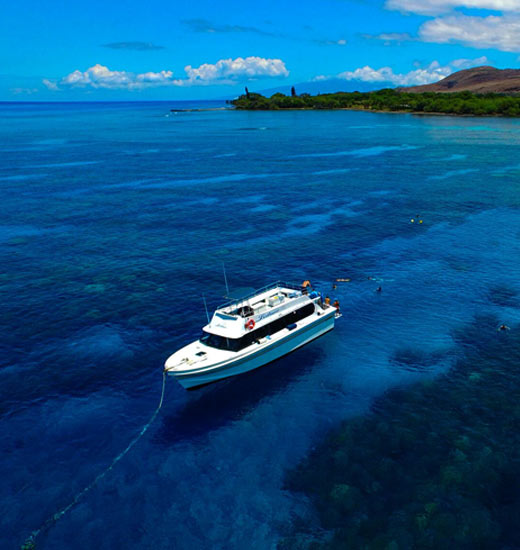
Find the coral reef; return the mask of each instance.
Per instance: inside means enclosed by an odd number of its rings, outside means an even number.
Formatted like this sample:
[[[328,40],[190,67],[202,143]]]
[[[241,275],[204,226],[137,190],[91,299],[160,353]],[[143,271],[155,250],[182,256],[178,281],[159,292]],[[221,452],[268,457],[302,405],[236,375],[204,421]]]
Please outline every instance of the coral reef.
[[[513,288],[506,285],[500,285],[494,287],[490,289],[489,296],[490,301],[496,305],[502,307],[518,307],[520,304],[520,300],[517,291]]]
[[[420,349],[406,348],[402,348],[395,351],[390,358],[391,363],[396,364],[399,368],[411,371],[426,371],[434,366],[445,357],[446,354],[439,352],[430,352]]]
[[[315,506],[321,527],[312,533],[304,533],[295,525],[292,534],[279,541],[279,550],[353,548],[373,549],[458,548],[462,549],[515,548],[520,544],[520,479],[518,475],[520,464],[520,328],[503,333],[494,332],[495,319],[482,317],[453,336],[465,354],[448,372],[438,378],[391,391],[377,401],[368,416],[347,420],[327,438],[287,479],[287,488],[307,494]]]

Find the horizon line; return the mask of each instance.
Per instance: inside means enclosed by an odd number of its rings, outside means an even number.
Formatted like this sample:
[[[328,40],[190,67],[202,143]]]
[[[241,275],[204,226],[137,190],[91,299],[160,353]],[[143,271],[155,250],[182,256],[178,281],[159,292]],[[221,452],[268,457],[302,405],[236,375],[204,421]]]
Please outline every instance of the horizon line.
[[[170,100],[164,99],[157,99],[121,100],[0,100],[0,104],[13,103],[84,103],[129,103],[170,102],[175,101],[173,102],[207,101],[224,102],[235,98],[224,99],[222,98],[214,98],[212,99],[174,99]]]

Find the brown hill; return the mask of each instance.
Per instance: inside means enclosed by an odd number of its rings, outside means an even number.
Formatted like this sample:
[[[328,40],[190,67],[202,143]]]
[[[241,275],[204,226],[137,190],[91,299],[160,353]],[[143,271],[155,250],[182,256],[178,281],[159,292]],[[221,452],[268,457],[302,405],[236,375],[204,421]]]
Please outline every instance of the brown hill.
[[[499,69],[489,66],[482,66],[474,68],[458,71],[436,83],[418,86],[398,88],[398,91],[417,93],[426,92],[458,92],[467,90],[476,93],[494,93],[515,94],[520,93],[520,69]]]

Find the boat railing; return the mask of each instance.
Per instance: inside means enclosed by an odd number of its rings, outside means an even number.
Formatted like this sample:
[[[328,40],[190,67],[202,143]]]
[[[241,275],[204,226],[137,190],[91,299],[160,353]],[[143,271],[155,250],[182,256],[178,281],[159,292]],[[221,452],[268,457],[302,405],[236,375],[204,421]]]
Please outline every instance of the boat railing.
[[[273,283],[272,283],[245,295],[239,298],[229,300],[216,308],[219,310],[226,308],[228,308],[233,305],[236,306],[240,306],[246,304],[254,297],[262,293],[272,289],[281,287],[286,288],[291,290],[300,291],[302,290],[302,286],[294,283],[290,283],[282,281],[278,281]]]

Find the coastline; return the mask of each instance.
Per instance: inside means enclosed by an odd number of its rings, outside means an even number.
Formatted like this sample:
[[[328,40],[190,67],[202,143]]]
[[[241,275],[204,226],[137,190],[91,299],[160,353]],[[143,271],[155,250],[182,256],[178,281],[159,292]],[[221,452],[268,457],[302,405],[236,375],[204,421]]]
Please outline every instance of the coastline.
[[[520,96],[497,94],[475,94],[468,91],[454,92],[449,94],[432,92],[412,93],[390,89],[383,89],[375,92],[340,92],[312,96],[308,94],[286,96],[279,93],[275,94],[268,98],[256,93],[249,93],[229,102],[239,110],[347,110],[391,113],[408,113],[426,115],[483,116],[520,117]]]
[[[318,109],[310,107],[289,107],[291,108],[273,109],[239,109],[235,108],[223,109],[198,109],[199,111],[206,110],[219,110],[242,111],[259,111],[264,112],[269,111],[273,112],[294,111],[356,111],[383,114],[408,114],[422,116],[443,116],[466,117],[491,118],[509,118],[513,119],[520,118],[520,115],[506,115],[497,113],[495,114],[482,114],[460,113],[449,113],[437,111],[432,112],[405,110],[375,109],[371,109],[359,107],[347,107],[323,109]],[[183,111],[196,111],[196,109],[187,109]]]

